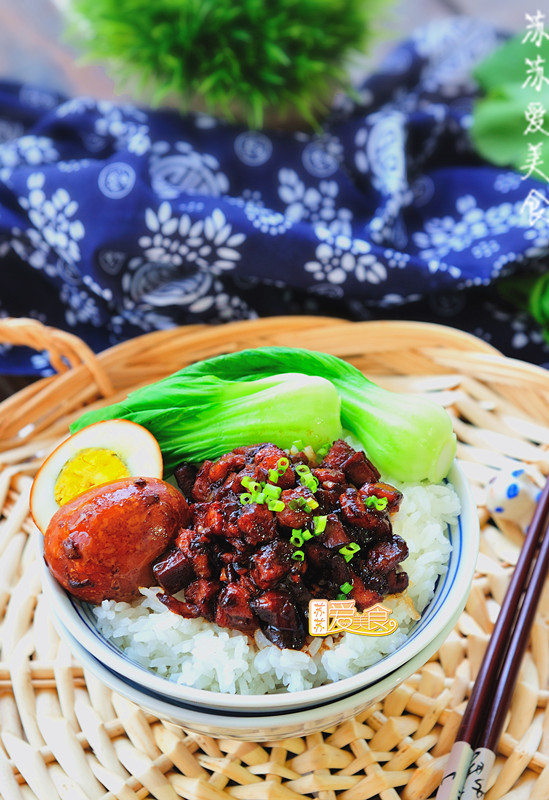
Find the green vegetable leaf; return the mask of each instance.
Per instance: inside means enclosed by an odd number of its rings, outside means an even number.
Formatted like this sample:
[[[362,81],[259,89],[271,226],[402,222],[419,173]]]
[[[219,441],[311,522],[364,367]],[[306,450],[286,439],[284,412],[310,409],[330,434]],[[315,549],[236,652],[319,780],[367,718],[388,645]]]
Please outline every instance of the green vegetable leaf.
[[[227,380],[249,380],[253,377],[274,375],[290,368],[308,375],[320,375],[333,383],[341,398],[341,419],[343,427],[357,437],[369,457],[382,472],[398,480],[419,481],[427,479],[436,482],[447,475],[455,455],[456,442],[450,417],[442,407],[423,397],[386,391],[369,380],[357,369],[347,362],[332,355],[294,348],[266,347],[221,356],[190,366],[178,373],[196,377],[214,374]]]
[[[533,67],[539,57],[545,77],[549,77],[546,66],[549,62],[549,39],[543,38],[538,47],[532,40],[524,41],[524,33],[508,40],[475,69],[474,75],[482,91],[482,95],[475,101],[471,134],[477,152],[487,160],[498,165],[512,167],[521,172],[528,172],[529,145],[547,141],[549,137],[529,126],[527,115],[535,103],[542,111],[541,121],[545,130],[549,132],[549,116],[545,116],[545,111],[549,112],[549,84],[536,78],[536,71]],[[530,177],[543,180],[542,176],[533,171]],[[547,172],[549,168],[540,167]],[[544,162],[549,163],[549,157]]]
[[[524,100],[524,91],[519,84],[506,84],[500,88],[492,90],[487,96],[476,102],[472,135],[477,152],[491,162],[501,166],[512,166],[518,170],[522,170],[528,158],[528,139],[524,134],[526,126],[524,114],[526,106]]]
[[[86,413],[71,426],[71,433],[100,420],[122,418],[136,422],[149,430],[156,438],[163,454],[165,475],[169,475],[182,460],[201,461],[207,458],[214,459],[240,445],[251,445],[264,441],[272,442],[283,448],[289,448],[298,436],[304,438],[314,448],[341,436],[340,399],[335,387],[322,377],[290,374],[278,374],[244,382],[228,381],[213,375],[194,379],[186,376],[183,371],[131,393],[124,402]]]
[[[442,407],[425,397],[389,392],[376,385],[350,364],[332,355],[297,348],[263,347],[215,357],[189,366],[154,384],[131,393],[123,403],[86,413],[70,427],[72,432],[102,419],[122,417],[140,423],[156,436],[164,455],[166,472],[170,473],[179,461],[215,458],[233,447],[268,440],[286,449],[298,438],[316,448],[339,437],[342,426],[357,438],[374,464],[385,474],[399,480],[437,482],[446,476],[454,459],[456,444],[450,417]]]

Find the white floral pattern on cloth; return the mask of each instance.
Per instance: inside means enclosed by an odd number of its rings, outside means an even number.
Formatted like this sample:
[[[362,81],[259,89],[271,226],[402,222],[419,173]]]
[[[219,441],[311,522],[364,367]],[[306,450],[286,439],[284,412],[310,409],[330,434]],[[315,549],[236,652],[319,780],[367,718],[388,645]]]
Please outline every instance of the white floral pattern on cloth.
[[[541,255],[547,248],[549,241],[549,220],[542,217],[534,224],[530,222],[523,208],[524,202],[506,202],[484,209],[478,206],[476,198],[469,194],[458,198],[456,202],[456,216],[433,217],[426,222],[424,230],[413,234],[413,241],[419,249],[421,257],[429,263],[434,263],[455,253],[470,251],[475,259],[491,259],[493,269],[485,276],[487,281],[495,276],[508,261],[494,258],[502,249],[501,237],[512,231],[521,233],[525,240],[532,242],[531,257]],[[520,259],[519,253],[513,254],[515,260]]]
[[[279,173],[279,183],[278,194],[285,207],[283,213],[290,223],[305,221],[324,224],[333,234],[339,233],[351,236],[352,211],[347,208],[337,207],[337,200],[339,192],[339,187],[336,181],[321,180],[317,186],[307,186],[295,170],[284,168]]]
[[[405,154],[406,150],[405,117],[400,111],[388,111],[382,113],[369,115],[367,124],[358,131],[355,137],[355,144],[356,148],[355,161],[356,168],[362,173],[369,174],[374,188],[386,195],[392,195],[407,188],[406,159]]]
[[[520,187],[522,179],[520,174],[513,172],[506,172],[497,175],[494,184],[494,189],[503,194],[513,191]]]
[[[465,327],[503,349],[549,363],[549,348],[517,312],[486,313],[500,279],[516,270],[539,269],[549,252],[549,214],[530,221],[523,201],[534,188],[549,200],[549,187],[483,161],[475,154],[470,135],[475,65],[501,38],[488,24],[460,18],[431,24],[397,47],[376,73],[357,81],[356,95],[337,98],[332,111],[314,132],[274,130],[248,131],[204,114],[181,115],[170,109],[155,110],[82,97],[67,100],[35,87],[0,82],[0,315],[34,316],[78,334],[96,351],[144,332],[197,322],[218,322],[281,314],[326,314],[356,318],[424,318]],[[45,374],[49,367],[14,348],[0,354],[0,371],[21,370]]]
[[[260,166],[268,162],[272,154],[273,148],[272,142],[268,136],[261,132],[257,131],[244,131],[236,136],[234,143],[234,151],[238,158],[245,164],[251,166]]]
[[[45,191],[45,178],[43,173],[32,173],[27,180],[27,195],[19,198],[20,206],[27,211],[28,217],[33,226],[19,236],[16,228],[13,232],[15,234],[12,244],[14,250],[36,269],[44,269],[48,274],[60,277],[72,283],[78,283],[81,279],[75,267],[81,257],[79,243],[85,235],[85,229],[81,220],[76,216],[79,206],[71,197],[65,188],[59,187],[49,195]]]
[[[82,132],[85,145],[90,152],[100,151],[110,139],[114,142],[116,150],[126,149],[131,153],[142,155],[148,151],[151,143],[149,133],[148,116],[146,112],[130,104],[117,105],[111,101],[83,97],[70,100],[62,104],[56,111],[56,116],[61,118],[91,114],[94,118],[93,130]]]
[[[29,135],[23,135],[14,140],[8,141],[0,145],[0,178],[7,181],[13,169],[23,166],[37,167],[41,165],[55,162],[59,160],[59,153],[53,140],[49,137]]]
[[[340,140],[332,134],[324,134],[321,138],[317,138],[307,142],[302,154],[301,161],[306,171],[311,175],[317,178],[326,178],[335,174],[343,160],[343,146]]]
[[[210,216],[194,221],[188,213],[174,214],[170,203],[163,201],[156,212],[151,209],[146,210],[145,221],[148,231],[147,235],[140,237],[138,243],[150,261],[178,266],[185,264],[195,264],[198,268],[209,269],[212,275],[217,275],[224,270],[232,269],[241,256],[237,248],[247,239],[243,233],[233,233],[231,226],[220,209],[215,209]]]
[[[305,270],[313,275],[316,280],[321,281],[327,280],[330,284],[344,284],[352,275],[358,283],[367,282],[373,284],[377,284],[387,279],[387,269],[377,258],[368,242],[358,239],[352,239],[342,234],[334,236],[328,229],[317,227],[316,232],[321,243],[316,248],[315,252],[316,260],[305,263]]]
[[[0,145],[7,143],[25,135],[25,126],[18,122],[7,119],[0,119]]]
[[[427,62],[422,77],[426,91],[439,93],[443,97],[455,97],[465,90],[472,91],[476,88],[472,72],[476,64],[493,50],[498,40],[498,34],[494,27],[488,23],[465,17],[456,18],[450,26],[446,20],[437,20],[419,29],[413,37],[414,43],[418,53]]]
[[[243,209],[246,218],[251,224],[256,229],[262,233],[272,236],[277,236],[283,234],[291,228],[294,224],[294,220],[281,211],[276,211],[271,208],[265,207],[261,191],[244,189],[241,197],[232,197],[227,199],[228,204]]]
[[[144,331],[173,327],[169,316],[161,314],[158,309],[176,306],[184,306],[190,315],[199,315],[209,312],[209,322],[221,322],[252,318],[257,316],[238,295],[228,293],[221,282],[209,274],[180,265],[152,263],[143,258],[137,257],[129,262],[129,271],[123,276],[123,284],[126,290],[123,312],[123,316]]]
[[[97,326],[101,324],[102,320],[102,316],[96,302],[95,298],[82,288],[65,284],[62,288],[60,294],[61,299],[67,306],[66,317],[68,324],[73,326],[79,323],[91,324]]]
[[[255,313],[242,299],[228,291],[218,277],[233,269],[241,257],[237,249],[246,240],[244,234],[234,234],[221,209],[214,209],[210,216],[193,221],[190,213],[175,215],[169,202],[163,201],[157,210],[146,209],[145,217],[148,233],[138,240],[144,254],[130,260],[122,279],[124,294],[122,317],[145,331],[170,327],[170,317],[158,310],[175,307],[184,308],[189,315],[208,314],[209,321],[221,322],[254,317]],[[119,262],[112,254],[103,254],[104,263],[116,274]],[[196,204],[190,209],[196,213]]]
[[[182,193],[219,197],[229,192],[229,182],[226,175],[220,171],[219,161],[212,154],[196,152],[188,142],[178,141],[172,146],[168,141],[158,141],[151,147],[149,165],[149,171],[153,190],[160,198],[169,199],[177,197]]]
[[[265,208],[258,203],[248,202],[244,207],[246,217],[256,229],[263,233],[275,236],[283,234],[293,226],[294,220],[284,213]]]

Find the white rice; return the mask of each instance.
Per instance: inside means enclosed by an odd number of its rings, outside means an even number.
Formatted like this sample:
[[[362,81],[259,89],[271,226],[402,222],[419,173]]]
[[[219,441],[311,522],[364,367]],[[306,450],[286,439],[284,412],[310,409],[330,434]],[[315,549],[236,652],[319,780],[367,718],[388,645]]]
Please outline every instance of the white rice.
[[[408,543],[409,557],[401,564],[409,577],[409,587],[403,595],[386,598],[383,603],[394,610],[390,617],[398,620],[398,628],[391,635],[378,637],[345,633],[336,639],[315,637],[306,651],[282,650],[275,646],[259,631],[254,642],[245,634],[217,626],[202,619],[186,619],[171,612],[156,598],[157,589],[142,589],[143,598],[131,604],[106,600],[94,609],[99,630],[136,662],[170,680],[193,687],[227,693],[256,694],[303,690],[353,675],[397,649],[405,640],[412,625],[433,597],[436,581],[445,571],[451,547],[446,533],[448,524],[455,524],[460,508],[459,499],[451,485],[396,484],[404,494],[399,511],[392,518],[394,531]]]

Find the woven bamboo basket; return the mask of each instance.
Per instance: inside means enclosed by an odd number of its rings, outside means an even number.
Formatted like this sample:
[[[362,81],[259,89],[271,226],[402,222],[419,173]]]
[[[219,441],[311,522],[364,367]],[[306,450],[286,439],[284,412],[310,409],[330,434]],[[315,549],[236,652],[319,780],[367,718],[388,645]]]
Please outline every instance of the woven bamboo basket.
[[[377,322],[353,323],[324,318],[294,317],[235,323],[220,327],[192,326],[149,334],[95,355],[79,339],[31,320],[0,320],[0,343],[22,344],[48,351],[57,374],[27,386],[0,405],[0,750],[0,796],[6,800],[137,800],[142,798],[204,800],[289,800],[307,796],[324,800],[425,800],[434,794],[524,535],[518,524],[491,519],[486,509],[486,486],[492,477],[515,460],[524,461],[540,487],[549,471],[549,374],[537,367],[504,357],[481,340],[449,328],[421,323]],[[157,379],[193,361],[224,352],[268,344],[299,346],[332,353],[348,360],[386,388],[428,394],[450,410],[459,440],[458,456],[475,494],[482,530],[481,550],[470,598],[456,628],[430,662],[378,704],[338,727],[302,738],[262,744],[195,735],[159,720],[110,691],[79,665],[55,633],[42,598],[30,536],[33,526],[28,513],[28,494],[33,475],[44,456],[83,409],[118,400],[130,389]],[[488,800],[547,800],[549,796],[549,633],[549,592],[544,592],[491,777]]]

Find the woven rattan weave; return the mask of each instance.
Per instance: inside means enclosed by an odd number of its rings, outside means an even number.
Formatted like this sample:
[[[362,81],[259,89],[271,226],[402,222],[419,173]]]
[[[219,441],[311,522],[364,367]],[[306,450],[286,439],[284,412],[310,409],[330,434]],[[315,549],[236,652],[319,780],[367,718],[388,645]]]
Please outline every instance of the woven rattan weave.
[[[549,374],[540,368],[503,357],[486,343],[449,328],[418,323],[378,322],[353,323],[324,318],[292,317],[237,323],[219,327],[194,326],[147,334],[96,356],[79,339],[31,320],[0,320],[0,341],[48,350],[57,374],[33,383],[0,405],[0,796],[6,800],[94,800],[146,798],[204,800],[289,800],[310,796],[325,800],[419,800],[433,796],[524,534],[517,524],[490,518],[485,506],[487,482],[513,459],[525,462],[540,487],[549,471]],[[84,408],[117,400],[133,388],[157,379],[190,362],[216,354],[266,344],[300,346],[332,353],[349,360],[386,388],[430,394],[451,411],[459,441],[458,457],[474,489],[482,530],[481,551],[470,599],[456,629],[429,663],[381,702],[351,721],[319,734],[273,743],[245,743],[191,734],[155,719],[106,688],[79,666],[55,633],[42,599],[30,535],[33,526],[28,515],[28,495],[32,478],[42,458]],[[549,594],[544,593],[501,743],[487,800],[549,800]]]

